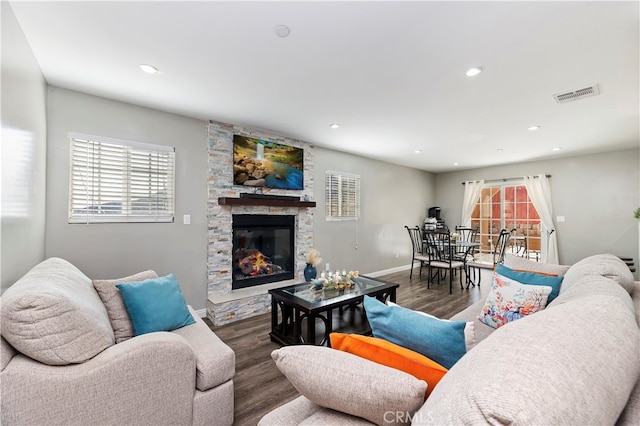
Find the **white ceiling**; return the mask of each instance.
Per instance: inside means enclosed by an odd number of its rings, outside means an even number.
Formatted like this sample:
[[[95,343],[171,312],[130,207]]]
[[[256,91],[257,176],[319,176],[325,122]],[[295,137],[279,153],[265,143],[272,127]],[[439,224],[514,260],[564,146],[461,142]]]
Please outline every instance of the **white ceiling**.
[[[640,139],[639,2],[617,2],[363,2],[258,2],[182,1],[34,2],[10,1],[15,14],[49,84],[197,118],[225,122],[265,130],[318,145],[412,167],[437,172],[638,147]],[[600,95],[562,104],[556,103],[552,95],[594,84],[599,85]],[[153,76],[141,72],[138,64],[154,64],[161,72]],[[466,69],[480,65],[485,71],[472,79],[465,76]],[[291,34],[284,39],[274,33],[277,25],[288,25]],[[340,123],[340,129],[330,129],[330,123]],[[526,129],[533,125],[542,126],[535,132]]]

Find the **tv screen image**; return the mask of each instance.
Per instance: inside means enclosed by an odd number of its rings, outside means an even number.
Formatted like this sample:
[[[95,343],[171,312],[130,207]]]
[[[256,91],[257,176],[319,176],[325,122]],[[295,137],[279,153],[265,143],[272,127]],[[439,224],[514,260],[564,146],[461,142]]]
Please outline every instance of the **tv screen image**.
[[[258,139],[237,135],[233,136],[233,153],[234,185],[273,188],[291,190],[304,190],[303,162],[304,149]]]

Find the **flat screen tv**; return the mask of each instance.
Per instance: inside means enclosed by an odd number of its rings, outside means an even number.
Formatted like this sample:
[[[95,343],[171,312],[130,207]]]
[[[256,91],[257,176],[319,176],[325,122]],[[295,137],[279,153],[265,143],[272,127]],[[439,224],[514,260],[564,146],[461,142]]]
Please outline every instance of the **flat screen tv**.
[[[233,136],[233,155],[234,185],[241,185],[251,187],[260,187],[293,190],[304,190],[303,164],[304,150],[300,148],[279,144],[273,142],[237,135]]]

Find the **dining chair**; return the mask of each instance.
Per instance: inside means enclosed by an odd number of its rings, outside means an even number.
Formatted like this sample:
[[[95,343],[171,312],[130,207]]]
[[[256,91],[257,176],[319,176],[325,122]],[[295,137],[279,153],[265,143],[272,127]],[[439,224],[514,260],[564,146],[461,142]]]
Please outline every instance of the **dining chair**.
[[[511,248],[511,253],[517,256],[526,257],[528,256],[527,238],[526,231],[523,231],[519,236],[515,228],[514,228],[510,237],[509,245]]]
[[[467,288],[476,285],[476,279],[480,274],[480,268],[475,262],[475,252],[478,247],[469,245],[469,246],[457,244],[456,249],[455,259],[464,262],[464,267],[466,278]],[[479,227],[472,228],[466,227],[456,226],[455,232],[459,234],[458,242],[460,241],[471,244],[476,243]],[[477,283],[480,284],[479,277]]]
[[[420,266],[419,275],[421,278],[422,268],[425,263],[429,262],[429,258],[424,252],[424,246],[423,235],[422,231],[419,226],[409,227],[405,225],[404,227],[407,229],[409,236],[411,240],[412,248],[412,255],[410,275],[410,280],[412,279],[412,275],[415,261],[420,261]]]
[[[502,229],[497,239],[496,243],[494,247],[493,258],[493,262],[494,268],[499,263],[503,263],[505,254],[508,243],[512,234],[515,233],[515,228],[511,231],[507,231],[506,229]]]
[[[433,276],[432,269],[437,269],[438,282],[440,279],[440,271],[448,272],[450,293],[452,293],[453,276],[456,270],[460,272],[460,286],[463,290],[462,277],[462,272],[465,266],[465,262],[455,259],[455,244],[451,240],[451,233],[448,231],[442,231],[438,230],[425,233],[426,241],[426,253],[428,257],[428,287]]]

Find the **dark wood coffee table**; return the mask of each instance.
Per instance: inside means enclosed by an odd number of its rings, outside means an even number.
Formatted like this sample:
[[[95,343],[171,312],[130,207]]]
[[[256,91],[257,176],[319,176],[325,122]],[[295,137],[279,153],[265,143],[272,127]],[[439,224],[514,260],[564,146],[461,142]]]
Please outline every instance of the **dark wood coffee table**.
[[[299,284],[281,288],[269,290],[272,298],[270,339],[274,342],[284,345],[306,344],[325,345],[329,344],[329,333],[336,331],[363,334],[371,334],[371,330],[367,321],[363,308],[356,306],[363,301],[364,295],[374,297],[383,302],[389,300],[395,303],[398,284],[383,281],[360,275],[356,280],[356,284],[348,290],[316,290],[311,283]],[[321,338],[316,342],[316,327],[318,327]],[[355,309],[360,309],[361,313],[358,319],[354,313]],[[350,312],[349,318],[344,318],[345,308]],[[334,323],[338,326],[334,331]]]

